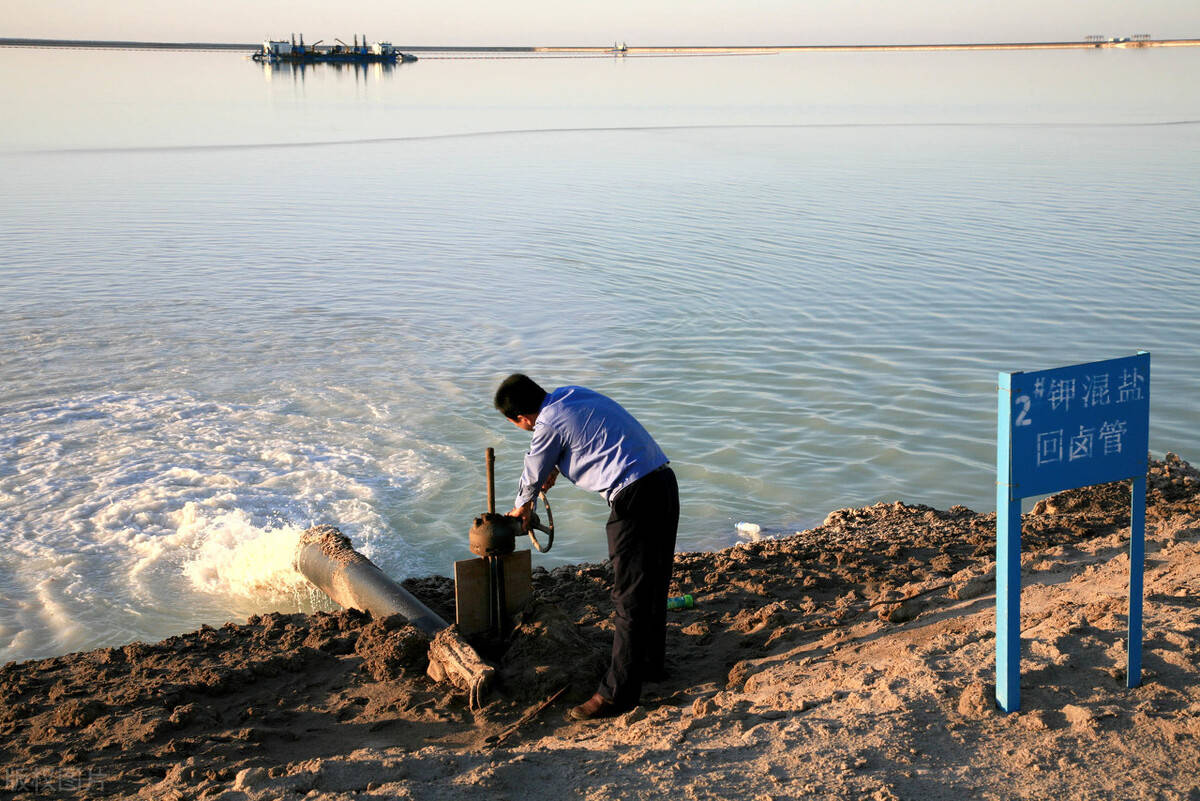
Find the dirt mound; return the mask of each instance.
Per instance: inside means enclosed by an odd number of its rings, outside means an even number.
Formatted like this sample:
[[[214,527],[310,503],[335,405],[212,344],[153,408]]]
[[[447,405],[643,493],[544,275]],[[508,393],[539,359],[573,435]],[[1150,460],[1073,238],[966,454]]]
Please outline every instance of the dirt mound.
[[[501,658],[499,671],[500,687],[504,694],[520,703],[532,703],[543,699],[564,688],[568,688],[568,697],[581,700],[592,693],[607,662],[608,652],[582,636],[577,625],[558,606],[536,598],[517,621],[509,646]]]
[[[286,753],[326,753],[333,746],[312,742],[297,751],[293,745],[303,732],[317,732],[348,720],[375,721],[380,716],[422,705],[430,709],[446,703],[441,691],[422,682],[425,637],[402,620],[372,621],[368,615],[352,610],[334,614],[253,616],[246,624],[208,627],[151,645],[140,643],[26,663],[9,663],[0,669],[0,734],[5,742],[3,756],[13,788],[40,787],[38,798],[62,791],[62,797],[78,797],[79,784],[90,779],[94,797],[126,797],[144,784],[162,779],[172,764],[186,756],[197,766],[197,778],[232,779],[232,765],[260,749],[264,757]]]
[[[423,674],[426,670],[429,636],[408,623],[402,615],[394,615],[380,620],[373,620],[361,629],[355,642],[354,652],[364,660],[364,668],[377,681],[391,681]]]

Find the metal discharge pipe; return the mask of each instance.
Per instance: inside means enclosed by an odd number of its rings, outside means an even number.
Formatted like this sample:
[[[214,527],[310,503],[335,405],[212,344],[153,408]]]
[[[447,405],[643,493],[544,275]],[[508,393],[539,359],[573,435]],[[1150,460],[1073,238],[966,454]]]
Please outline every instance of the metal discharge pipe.
[[[349,539],[333,526],[324,525],[311,527],[301,535],[294,562],[296,569],[307,579],[343,607],[364,610],[379,618],[401,613],[413,626],[431,636],[448,627],[448,623],[384,573],[368,559],[354,549]]]

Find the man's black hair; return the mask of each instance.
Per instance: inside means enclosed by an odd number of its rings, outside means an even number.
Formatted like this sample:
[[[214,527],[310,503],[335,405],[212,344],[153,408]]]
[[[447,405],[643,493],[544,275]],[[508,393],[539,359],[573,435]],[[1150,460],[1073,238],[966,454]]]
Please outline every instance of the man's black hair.
[[[511,375],[501,383],[495,395],[494,405],[505,417],[514,420],[520,415],[532,416],[538,413],[547,394],[545,390],[526,375],[518,373]]]

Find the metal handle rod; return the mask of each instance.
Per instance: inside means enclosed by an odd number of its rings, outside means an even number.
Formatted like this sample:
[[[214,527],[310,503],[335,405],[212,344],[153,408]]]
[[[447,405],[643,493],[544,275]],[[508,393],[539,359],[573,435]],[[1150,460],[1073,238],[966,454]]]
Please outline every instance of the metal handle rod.
[[[493,448],[489,447],[486,451],[487,496],[487,506],[489,513],[496,514],[495,499],[495,491],[494,468],[495,457]]]
[[[491,596],[489,600],[489,618],[492,635],[503,638],[509,630],[507,611],[507,594],[505,586],[504,566],[502,558],[497,556],[485,557],[489,571],[491,588]]]

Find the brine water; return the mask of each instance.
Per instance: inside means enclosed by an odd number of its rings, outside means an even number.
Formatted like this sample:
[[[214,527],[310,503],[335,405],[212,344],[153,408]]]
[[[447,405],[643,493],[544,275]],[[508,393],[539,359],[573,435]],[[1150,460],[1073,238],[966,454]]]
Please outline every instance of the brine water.
[[[993,508],[996,371],[1041,368],[1150,350],[1153,358],[1151,448],[1200,459],[1196,411],[1200,294],[1200,50],[792,54],[701,58],[429,59],[396,68],[267,70],[237,54],[0,49],[0,176],[0,661],[151,639],[260,612],[322,608],[290,564],[299,531],[332,522],[393,577],[448,574],[485,499],[484,448],[496,447],[500,505],[513,494],[527,437],[494,412],[490,396],[505,374],[523,370],[547,386],[580,383],[612,395],[642,420],[673,460],[684,500],[679,549],[696,551],[815,526],[834,508],[890,501]],[[559,534],[544,567],[606,558],[604,502],[562,482],[551,494]]]

